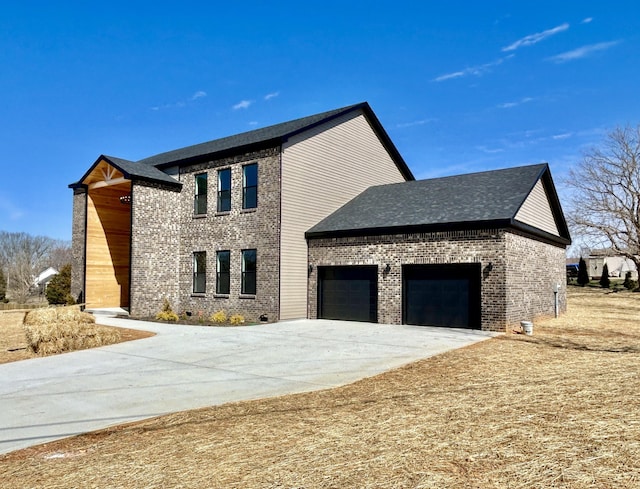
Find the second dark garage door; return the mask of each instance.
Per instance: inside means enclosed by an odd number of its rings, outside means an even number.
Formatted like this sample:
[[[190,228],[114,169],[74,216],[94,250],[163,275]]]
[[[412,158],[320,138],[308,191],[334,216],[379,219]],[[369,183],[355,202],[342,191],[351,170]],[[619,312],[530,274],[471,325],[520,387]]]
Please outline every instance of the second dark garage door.
[[[354,321],[377,322],[377,266],[338,266],[336,267],[319,267],[318,302],[318,317],[324,319],[350,320]]]
[[[480,300],[481,266],[477,263],[472,264],[418,265],[406,265],[402,266],[403,280],[403,323],[414,325],[425,325],[480,329]]]

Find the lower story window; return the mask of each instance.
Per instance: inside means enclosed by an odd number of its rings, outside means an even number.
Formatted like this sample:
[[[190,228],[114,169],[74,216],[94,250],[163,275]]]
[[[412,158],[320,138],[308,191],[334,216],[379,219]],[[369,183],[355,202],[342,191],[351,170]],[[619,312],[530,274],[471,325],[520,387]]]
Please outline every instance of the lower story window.
[[[216,278],[216,294],[230,294],[230,251],[217,251]]]
[[[257,254],[255,249],[242,250],[241,279],[241,294],[254,295],[256,294],[256,272]]]
[[[193,252],[193,293],[206,293],[206,252]]]

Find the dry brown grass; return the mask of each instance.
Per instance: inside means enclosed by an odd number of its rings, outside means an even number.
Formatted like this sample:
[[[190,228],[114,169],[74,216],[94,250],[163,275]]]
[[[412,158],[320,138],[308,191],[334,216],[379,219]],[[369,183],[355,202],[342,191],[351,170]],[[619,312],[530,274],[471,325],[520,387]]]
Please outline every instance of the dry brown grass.
[[[82,312],[78,306],[69,306],[38,309],[28,312],[25,317],[23,324],[29,350],[41,356],[92,348],[117,343],[120,339],[120,334],[117,329],[96,325],[94,316],[86,312]]]
[[[533,337],[510,334],[425,360],[338,389],[228,405],[177,414],[102,431],[9,454],[0,459],[0,471],[7,487],[135,487],[388,488],[421,487],[488,488],[497,487],[640,488],[640,294],[608,294],[581,290],[572,294],[569,313],[559,319],[536,323]]]
[[[50,355],[78,349],[83,349],[152,336],[149,332],[102,326],[96,326],[92,321],[81,315],[79,309],[75,308],[54,308],[40,309],[29,312],[25,311],[14,311],[0,312],[0,364],[42,356]]]

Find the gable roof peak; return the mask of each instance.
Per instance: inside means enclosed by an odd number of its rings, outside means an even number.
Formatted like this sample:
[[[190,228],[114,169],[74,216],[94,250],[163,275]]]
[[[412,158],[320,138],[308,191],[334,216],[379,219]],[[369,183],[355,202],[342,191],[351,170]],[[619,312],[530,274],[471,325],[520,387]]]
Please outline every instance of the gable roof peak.
[[[291,137],[338,118],[351,112],[361,111],[367,119],[383,145],[407,180],[414,180],[413,175],[395,146],[366,101],[355,104],[269,126],[264,127],[178,149],[165,152],[142,159],[137,162],[161,169],[170,166],[188,164],[242,152],[247,152],[284,143]]]

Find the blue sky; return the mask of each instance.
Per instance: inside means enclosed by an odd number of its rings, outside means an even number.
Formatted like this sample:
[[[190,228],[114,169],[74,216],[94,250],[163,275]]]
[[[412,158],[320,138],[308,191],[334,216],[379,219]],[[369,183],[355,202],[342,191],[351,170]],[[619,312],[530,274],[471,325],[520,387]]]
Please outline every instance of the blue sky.
[[[0,5],[0,229],[71,239],[71,191],[66,185],[79,179],[101,153],[136,160],[157,153],[367,100],[418,179],[549,161],[562,198],[564,194],[561,181],[570,166],[617,125],[640,123],[640,99],[637,88],[640,77],[640,3],[634,1],[436,2],[357,2],[211,2],[28,2]]]

